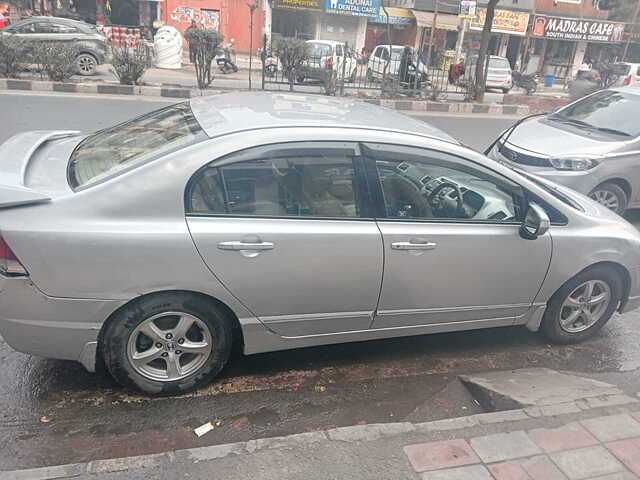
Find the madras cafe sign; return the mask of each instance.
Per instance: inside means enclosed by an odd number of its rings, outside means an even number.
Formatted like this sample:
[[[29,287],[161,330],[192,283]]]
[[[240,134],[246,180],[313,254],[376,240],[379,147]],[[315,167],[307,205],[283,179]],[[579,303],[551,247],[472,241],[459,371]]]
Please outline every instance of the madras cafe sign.
[[[380,0],[325,0],[325,11],[332,14],[345,15],[364,17],[377,17],[379,14]]]
[[[622,42],[624,33],[624,24],[620,23],[615,23],[597,20],[556,17],[537,15],[534,20],[532,36],[571,41],[580,41],[614,43]]]
[[[273,3],[274,8],[301,10],[323,12],[323,0],[274,0]]]

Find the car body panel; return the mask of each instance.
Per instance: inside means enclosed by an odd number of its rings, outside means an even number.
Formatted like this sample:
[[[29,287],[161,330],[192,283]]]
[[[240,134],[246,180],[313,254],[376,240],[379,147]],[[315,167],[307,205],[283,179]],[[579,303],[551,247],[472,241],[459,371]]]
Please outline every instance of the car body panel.
[[[75,358],[90,367],[95,358],[97,332],[111,314],[127,302],[147,294],[169,291],[192,291],[212,297],[228,307],[238,320],[246,353],[379,338],[519,324],[538,321],[550,296],[571,276],[596,262],[614,262],[629,272],[631,283],[629,305],[636,308],[639,296],[640,236],[630,225],[586,198],[571,192],[586,207],[584,212],[572,208],[526,177],[451,140],[448,135],[397,114],[387,115],[387,111],[355,101],[275,94],[231,95],[192,100],[197,118],[211,138],[110,176],[103,181],[75,190],[61,184],[67,171],[64,158],[83,137],[75,136],[47,141],[31,155],[24,179],[39,193],[50,192],[51,201],[15,208],[0,209],[0,233],[31,275],[27,278],[2,277],[0,287],[0,331],[17,350],[58,358]],[[388,230],[383,221],[306,219],[221,221],[185,216],[184,196],[187,183],[205,164],[253,146],[289,143],[293,141],[393,143],[440,151],[486,167],[498,175],[506,176],[569,218],[566,226],[553,225],[547,234],[533,241],[519,238],[516,226],[501,226],[502,237],[485,237],[484,243],[462,254],[459,242],[455,255],[437,263],[438,293],[447,297],[434,300],[434,308],[445,308],[452,302],[456,281],[465,283],[461,307],[490,306],[472,316],[434,315],[426,325],[422,316],[413,324],[376,328],[375,315],[381,305],[372,305],[380,291],[381,247],[389,241],[377,228]],[[265,254],[249,259],[236,251],[222,259],[214,246],[224,229],[233,235],[254,232],[283,236],[275,242],[288,245],[282,266]],[[513,286],[513,300],[485,288],[486,300],[473,291],[476,275],[460,281],[461,272],[447,265],[466,257],[469,269],[480,270],[500,261],[497,279]],[[453,230],[485,235],[493,226],[463,225],[437,225],[418,221],[410,230],[396,230],[393,234],[410,238],[414,232],[440,234],[442,249],[426,253],[422,259],[443,250]],[[543,255],[553,242],[553,257],[548,275],[538,290],[540,279],[518,279],[505,269],[523,245],[535,252],[535,258],[526,251],[519,257],[539,274],[544,265]],[[244,271],[259,275],[248,294],[237,286]],[[347,243],[331,265],[327,259],[339,236],[347,233]],[[426,285],[423,271],[406,271],[405,283]],[[426,290],[422,287],[414,289],[408,308],[431,306],[419,298]],[[393,295],[400,295],[386,311],[398,310],[407,295],[391,284]],[[291,288],[293,292],[269,299],[261,289]],[[298,240],[305,231],[317,236],[308,247]],[[491,247],[491,254],[472,263],[471,250],[483,254]],[[515,241],[522,243],[512,252],[495,253]],[[323,290],[316,300],[308,289],[319,283]],[[398,279],[402,264],[387,271]],[[302,284],[296,286],[296,275],[304,275]],[[248,230],[238,224],[256,222]],[[516,293],[516,283],[528,291]],[[338,289],[351,289],[353,298]],[[364,248],[359,248],[359,238],[365,238]],[[49,164],[52,176],[43,175]],[[45,344],[52,337],[60,344]],[[66,327],[75,333],[65,336]]]

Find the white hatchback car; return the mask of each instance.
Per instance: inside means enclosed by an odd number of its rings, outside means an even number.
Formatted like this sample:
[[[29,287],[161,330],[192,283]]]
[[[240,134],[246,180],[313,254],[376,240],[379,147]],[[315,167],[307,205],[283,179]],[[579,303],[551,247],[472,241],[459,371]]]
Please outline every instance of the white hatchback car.
[[[303,64],[303,72],[296,78],[300,83],[308,79],[324,81],[328,72],[335,71],[339,80],[355,81],[357,76],[357,60],[354,54],[343,42],[328,40],[310,40],[306,42],[310,46],[309,57]]]
[[[377,45],[370,55],[367,67],[367,78],[371,80],[375,79],[379,80],[383,78],[386,67],[387,73],[393,76],[398,74],[399,71],[403,50],[407,47],[403,45]],[[428,73],[426,67],[421,61],[418,66],[418,70],[425,75]],[[415,56],[414,48],[410,47],[413,55]]]
[[[616,82],[611,86],[615,87],[630,86],[640,86],[640,63],[617,63],[613,65],[614,71],[618,76]]]

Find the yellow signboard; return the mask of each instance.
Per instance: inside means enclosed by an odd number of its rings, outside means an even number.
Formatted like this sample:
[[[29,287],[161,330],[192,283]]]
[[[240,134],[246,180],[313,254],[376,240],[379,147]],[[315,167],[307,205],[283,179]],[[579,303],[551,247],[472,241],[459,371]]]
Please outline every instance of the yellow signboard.
[[[529,20],[529,13],[497,9],[496,8],[491,31],[494,33],[505,33],[515,35],[520,35],[525,36]],[[482,30],[484,26],[486,15],[486,8],[477,8],[475,19],[471,20],[470,27],[471,30]]]

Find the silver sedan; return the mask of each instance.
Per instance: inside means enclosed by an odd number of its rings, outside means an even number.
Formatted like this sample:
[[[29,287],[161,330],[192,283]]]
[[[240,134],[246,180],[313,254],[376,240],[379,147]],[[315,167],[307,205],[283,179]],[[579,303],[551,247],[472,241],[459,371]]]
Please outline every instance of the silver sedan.
[[[0,334],[17,350],[41,356],[79,361],[92,372],[100,358],[114,377],[125,386],[151,394],[168,395],[189,391],[212,380],[226,364],[233,344],[240,344],[246,354],[334,343],[522,324],[558,343],[580,342],[594,335],[616,311],[625,312],[640,305],[640,235],[626,221],[585,196],[490,160],[427,124],[366,103],[293,94],[220,94],[173,105],[88,136],[70,131],[27,132],[14,137],[0,147]]]

